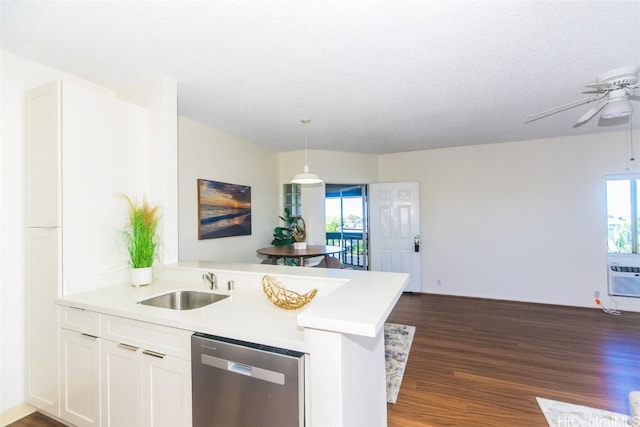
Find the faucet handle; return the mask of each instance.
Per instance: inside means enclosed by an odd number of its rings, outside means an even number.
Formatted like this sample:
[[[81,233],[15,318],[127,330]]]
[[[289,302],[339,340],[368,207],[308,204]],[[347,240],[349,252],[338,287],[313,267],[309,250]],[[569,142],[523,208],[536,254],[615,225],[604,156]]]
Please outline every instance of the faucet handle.
[[[213,289],[217,289],[217,278],[215,274],[211,272],[206,272],[208,273],[203,274],[203,280],[209,281],[210,285],[210,289],[215,290]]]

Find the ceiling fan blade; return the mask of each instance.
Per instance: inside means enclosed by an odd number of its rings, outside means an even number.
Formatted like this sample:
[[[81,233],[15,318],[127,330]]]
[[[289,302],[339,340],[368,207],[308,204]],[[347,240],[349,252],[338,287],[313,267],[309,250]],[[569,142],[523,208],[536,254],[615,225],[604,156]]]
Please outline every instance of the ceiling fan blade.
[[[590,109],[582,116],[578,119],[574,126],[575,127],[577,127],[587,122],[601,110],[609,102],[608,99],[605,99],[600,101],[600,102]]]
[[[528,116],[525,123],[529,123],[551,115],[573,108],[582,105],[596,101],[601,99],[605,97],[608,92],[604,92],[593,96],[569,103],[553,108]]]
[[[595,89],[599,91],[607,90],[611,90],[617,88],[618,86],[608,82],[595,82],[593,83],[587,84],[586,87],[589,87]]]

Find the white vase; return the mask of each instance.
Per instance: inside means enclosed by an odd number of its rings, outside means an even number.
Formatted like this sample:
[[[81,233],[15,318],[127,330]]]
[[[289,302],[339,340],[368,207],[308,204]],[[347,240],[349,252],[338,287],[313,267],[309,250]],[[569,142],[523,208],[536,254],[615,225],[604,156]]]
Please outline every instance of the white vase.
[[[144,268],[131,268],[131,284],[134,286],[141,286],[150,284],[152,281],[152,267],[148,267]]]

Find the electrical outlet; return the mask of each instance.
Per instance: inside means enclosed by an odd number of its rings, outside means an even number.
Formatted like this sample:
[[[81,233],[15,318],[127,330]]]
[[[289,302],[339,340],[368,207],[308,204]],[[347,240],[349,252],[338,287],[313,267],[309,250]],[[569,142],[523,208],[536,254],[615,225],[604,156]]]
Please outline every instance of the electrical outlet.
[[[600,298],[600,292],[597,290],[595,290],[594,293],[594,298]]]

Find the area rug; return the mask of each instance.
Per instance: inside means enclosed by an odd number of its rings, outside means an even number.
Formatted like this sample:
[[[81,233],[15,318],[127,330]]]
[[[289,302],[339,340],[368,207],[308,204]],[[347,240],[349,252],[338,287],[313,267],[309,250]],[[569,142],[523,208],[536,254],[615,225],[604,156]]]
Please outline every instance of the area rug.
[[[550,427],[579,426],[592,426],[623,427],[632,426],[631,417],[623,414],[558,401],[536,397],[538,403]]]
[[[385,358],[385,362],[387,385],[386,384],[387,394],[387,402],[394,404],[396,403],[411,345],[415,332],[415,326],[411,326],[389,323],[385,323],[384,328]]]

